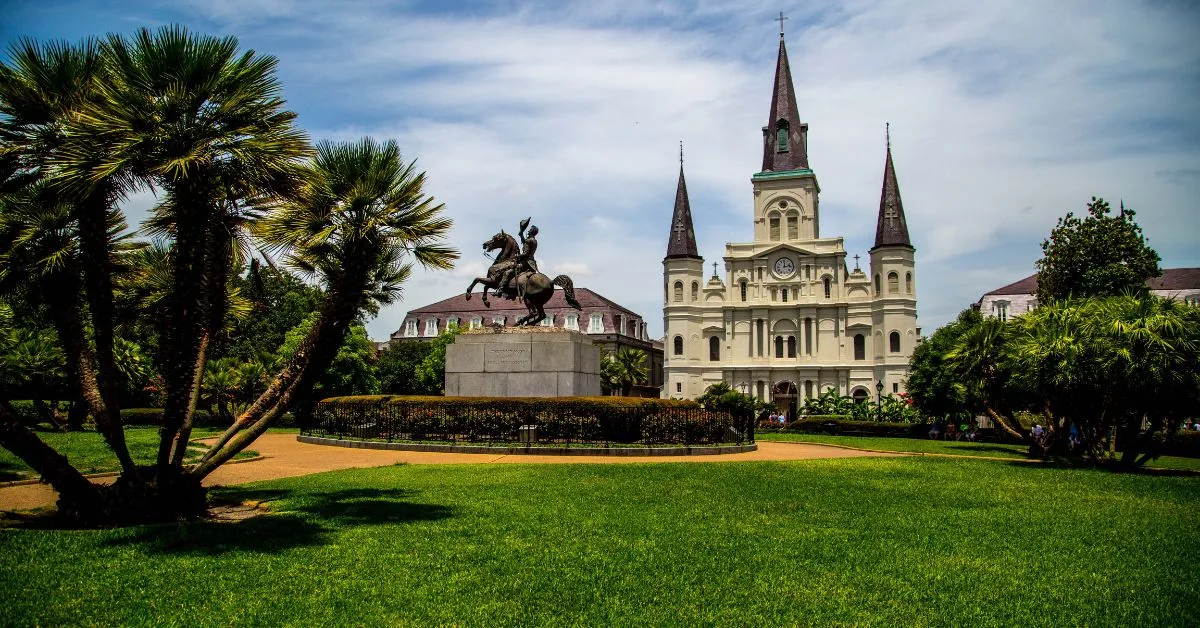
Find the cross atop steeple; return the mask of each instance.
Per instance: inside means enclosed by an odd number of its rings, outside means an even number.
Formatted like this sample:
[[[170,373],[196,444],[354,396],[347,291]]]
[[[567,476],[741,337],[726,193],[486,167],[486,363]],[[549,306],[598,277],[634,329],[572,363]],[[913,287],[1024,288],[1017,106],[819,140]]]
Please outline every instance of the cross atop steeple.
[[[780,24],[780,33],[781,40],[784,36],[784,26],[783,22],[789,18],[785,16],[781,11],[779,17],[774,19],[773,21],[778,21]]]
[[[855,261],[855,270],[856,272],[860,271],[860,269],[859,260],[860,256],[856,254],[854,257]]]
[[[713,277],[717,279],[717,264],[715,261],[713,264]]]

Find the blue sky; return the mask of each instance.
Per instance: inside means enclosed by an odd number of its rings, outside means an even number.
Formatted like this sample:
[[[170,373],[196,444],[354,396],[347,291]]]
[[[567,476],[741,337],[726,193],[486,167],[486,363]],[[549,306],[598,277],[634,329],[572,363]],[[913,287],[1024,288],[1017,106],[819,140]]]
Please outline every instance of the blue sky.
[[[178,22],[205,33],[238,36],[244,47],[279,57],[285,96],[313,139],[395,138],[429,175],[429,189],[456,222],[451,241],[464,255],[454,272],[419,273],[405,288],[405,300],[382,311],[367,327],[380,340],[399,326],[406,310],[458,293],[487,266],[479,245],[502,226],[511,232],[527,214],[540,227],[540,264],[645,315],[653,335],[662,335],[661,273],[678,170],[678,141],[686,142],[686,172],[700,252],[709,266],[724,254],[724,242],[750,240],[752,201],[749,178],[761,164],[761,126],[766,123],[778,33],[773,17],[783,10],[801,118],[810,124],[809,157],[821,185],[822,236],[844,236],[847,253],[865,255],[873,240],[884,157],[884,122],[891,122],[894,159],[917,257],[919,317],[928,334],[986,291],[1029,275],[1055,219],[1097,195],[1132,206],[1165,267],[1200,266],[1200,8],[1192,2],[960,2],[953,0],[756,3],[741,1],[352,2],[223,0],[76,2],[0,0],[0,41],[8,44],[20,36],[70,39]],[[126,204],[132,223],[143,217],[153,198],[138,194]]]

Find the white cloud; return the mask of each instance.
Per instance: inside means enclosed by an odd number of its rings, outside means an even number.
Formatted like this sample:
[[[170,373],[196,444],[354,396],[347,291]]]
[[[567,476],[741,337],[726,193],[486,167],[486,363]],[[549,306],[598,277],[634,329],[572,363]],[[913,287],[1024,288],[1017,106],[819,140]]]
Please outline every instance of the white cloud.
[[[257,3],[195,2],[193,13],[237,32],[245,44],[279,56],[288,94],[314,138],[395,137],[429,174],[429,188],[456,221],[451,243],[464,253],[456,272],[418,273],[406,288],[406,302],[385,309],[369,328],[381,338],[400,324],[404,310],[455,294],[488,263],[478,245],[501,228],[515,233],[519,219],[530,215],[541,230],[539,255],[548,272],[585,275],[585,285],[645,315],[653,334],[661,333],[661,266],[676,183],[678,140],[685,140],[687,178],[701,251],[709,263],[722,257],[724,242],[750,238],[750,175],[758,169],[777,44],[770,19],[779,8],[762,2],[602,2],[483,4],[473,13],[420,13],[406,4],[378,2],[335,8],[321,2]],[[991,289],[1031,273],[1039,242],[1062,213],[1081,210],[1090,195],[1125,198],[1168,265],[1200,265],[1193,234],[1200,231],[1194,198],[1200,197],[1200,82],[1196,8],[1168,3],[983,3],[849,0],[795,5],[788,23],[788,47],[802,118],[811,125],[809,155],[822,187],[822,234],[845,236],[848,253],[864,254],[872,243],[883,164],[883,124],[890,121],[899,181],[918,258],[920,313],[927,332]]]

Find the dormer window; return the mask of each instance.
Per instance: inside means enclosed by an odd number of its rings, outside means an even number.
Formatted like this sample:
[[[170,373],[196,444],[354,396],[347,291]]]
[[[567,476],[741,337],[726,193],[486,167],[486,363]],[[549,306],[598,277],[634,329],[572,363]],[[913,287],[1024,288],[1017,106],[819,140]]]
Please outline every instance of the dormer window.
[[[777,122],[777,152],[789,152],[789,131],[787,123],[784,121]]]

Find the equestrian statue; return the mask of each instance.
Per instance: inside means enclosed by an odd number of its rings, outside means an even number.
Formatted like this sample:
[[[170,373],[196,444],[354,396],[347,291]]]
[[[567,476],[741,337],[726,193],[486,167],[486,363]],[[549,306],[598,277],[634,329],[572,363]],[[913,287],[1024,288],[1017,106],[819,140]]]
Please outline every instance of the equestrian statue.
[[[559,275],[552,280],[539,271],[535,258],[538,228],[530,225],[530,217],[521,221],[518,235],[522,241],[520,247],[514,237],[502,230],[482,245],[485,252],[499,251],[485,276],[475,278],[466,289],[466,300],[471,298],[473,289],[478,283],[484,286],[482,299],[485,306],[491,307],[488,297],[488,289],[492,290],[493,294],[514,300],[520,299],[527,309],[527,315],[517,320],[513,326],[535,326],[546,318],[544,306],[554,294],[554,286],[562,286],[567,303],[577,310],[583,309],[575,298],[572,280],[566,275]]]

